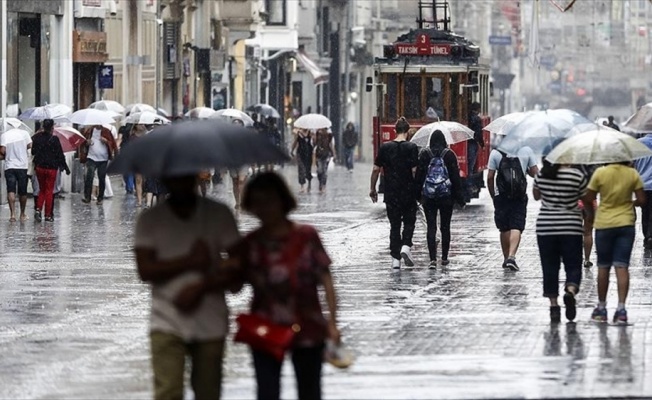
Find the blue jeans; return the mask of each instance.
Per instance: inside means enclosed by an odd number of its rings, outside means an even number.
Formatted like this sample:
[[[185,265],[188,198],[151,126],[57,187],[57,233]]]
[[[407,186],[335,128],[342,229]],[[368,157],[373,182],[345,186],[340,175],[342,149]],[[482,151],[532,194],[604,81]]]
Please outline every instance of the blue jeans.
[[[626,226],[617,228],[603,229],[596,229],[595,238],[595,243],[597,254],[597,262],[599,268],[610,268],[611,266],[625,268],[629,267],[632,250],[635,238],[635,226]]]
[[[469,140],[467,143],[468,166],[468,176],[470,176],[474,173],[478,155],[479,147],[478,143],[474,140]]]
[[[328,167],[331,160],[329,156],[329,158],[317,158],[316,163],[318,179],[320,185],[320,189],[326,186],[327,182],[328,174]]]
[[[125,185],[125,189],[127,193],[133,193],[135,190],[135,178],[133,174],[127,174],[129,175],[124,175],[123,178]]]
[[[583,235],[553,235],[547,236],[538,235],[537,238],[543,274],[543,293],[544,297],[559,296],[559,277],[560,265],[563,260],[566,277],[565,287],[575,286],[578,290],[582,279],[583,239]]]
[[[354,157],[355,147],[345,147],[344,151],[345,159],[345,163],[347,170],[353,170],[354,162]]]

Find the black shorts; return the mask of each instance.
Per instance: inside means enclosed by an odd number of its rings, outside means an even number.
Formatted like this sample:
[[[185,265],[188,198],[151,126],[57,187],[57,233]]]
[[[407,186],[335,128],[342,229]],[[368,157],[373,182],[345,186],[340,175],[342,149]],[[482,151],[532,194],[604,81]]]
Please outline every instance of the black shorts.
[[[506,232],[512,230],[524,231],[525,227],[527,211],[528,198],[525,196],[521,199],[514,199],[504,198],[501,196],[496,196],[494,199],[494,203],[495,211],[494,218],[496,226],[501,232]]]
[[[8,193],[16,193],[20,196],[24,196],[27,195],[27,186],[28,180],[27,169],[9,169],[5,171],[6,184]]]

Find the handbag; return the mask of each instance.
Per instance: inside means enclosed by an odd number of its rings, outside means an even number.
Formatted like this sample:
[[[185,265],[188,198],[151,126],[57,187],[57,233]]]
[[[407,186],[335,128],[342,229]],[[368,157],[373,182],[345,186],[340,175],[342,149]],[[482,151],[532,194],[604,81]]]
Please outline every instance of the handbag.
[[[263,317],[253,314],[241,314],[235,319],[239,327],[234,339],[235,342],[247,344],[255,350],[267,353],[279,361],[283,360],[286,352],[291,346],[295,336],[300,330],[299,324],[294,324],[290,326],[277,324]]]
[[[292,345],[296,334],[301,331],[300,325],[296,323],[289,325],[284,325],[276,323],[265,317],[254,314],[240,314],[236,319],[238,326],[238,330],[234,338],[235,342],[247,344],[255,350],[267,353],[279,361],[283,360],[286,352]],[[290,266],[290,280],[292,289],[296,287],[296,272],[295,274],[296,259],[291,259],[287,254],[300,254],[300,250],[292,253],[288,250],[298,250],[304,245],[299,230],[295,230],[292,235],[291,242],[286,248],[284,256],[286,265]],[[267,265],[266,260],[263,264]]]

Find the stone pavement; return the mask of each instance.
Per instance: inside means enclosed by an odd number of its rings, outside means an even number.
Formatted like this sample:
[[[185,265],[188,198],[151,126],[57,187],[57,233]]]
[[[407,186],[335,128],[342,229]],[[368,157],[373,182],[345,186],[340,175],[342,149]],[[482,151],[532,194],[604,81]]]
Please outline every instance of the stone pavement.
[[[367,399],[626,397],[652,398],[652,281],[651,254],[644,254],[639,238],[633,259],[631,294],[628,306],[632,327],[598,326],[588,321],[596,299],[594,270],[587,271],[578,302],[577,324],[549,325],[547,300],[541,297],[541,276],[534,227],[538,204],[530,203],[528,226],[519,255],[520,273],[502,271],[498,238],[486,196],[454,215],[451,263],[446,269],[428,270],[424,225],[418,225],[415,240],[416,267],[393,271],[389,268],[388,228],[382,204],[372,205],[367,196],[370,165],[361,165],[351,175],[337,167],[332,173],[327,194],[299,194],[300,206],[295,219],[316,225],[334,261],[333,269],[340,302],[340,320],[345,341],[358,356],[354,367],[343,371],[325,366],[324,390],[326,398]],[[73,195],[58,204],[58,218],[54,225],[9,224],[5,206],[0,215],[0,398],[149,398],[151,391],[147,336],[148,289],[137,280],[130,250],[133,226],[137,213],[131,198],[116,197],[100,208],[81,205],[79,196]],[[253,372],[245,346],[230,344],[226,360],[224,386],[226,399],[245,399],[254,397]],[[234,315],[247,309],[250,293],[246,291],[228,298]],[[283,397],[296,398],[290,363],[285,363]],[[241,228],[246,231],[256,224],[249,216],[241,216]],[[613,286],[609,298],[610,314],[616,302]],[[294,168],[284,170],[296,188]],[[218,197],[229,199],[224,187],[219,187]]]

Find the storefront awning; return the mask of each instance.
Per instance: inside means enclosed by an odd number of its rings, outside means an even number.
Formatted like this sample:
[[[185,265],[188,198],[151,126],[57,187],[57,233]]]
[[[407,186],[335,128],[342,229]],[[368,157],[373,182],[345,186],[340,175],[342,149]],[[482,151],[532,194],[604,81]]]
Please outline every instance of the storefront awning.
[[[296,58],[310,75],[313,77],[315,85],[323,84],[327,82],[329,78],[329,72],[321,68],[311,59],[307,55],[301,51],[296,51]]]

